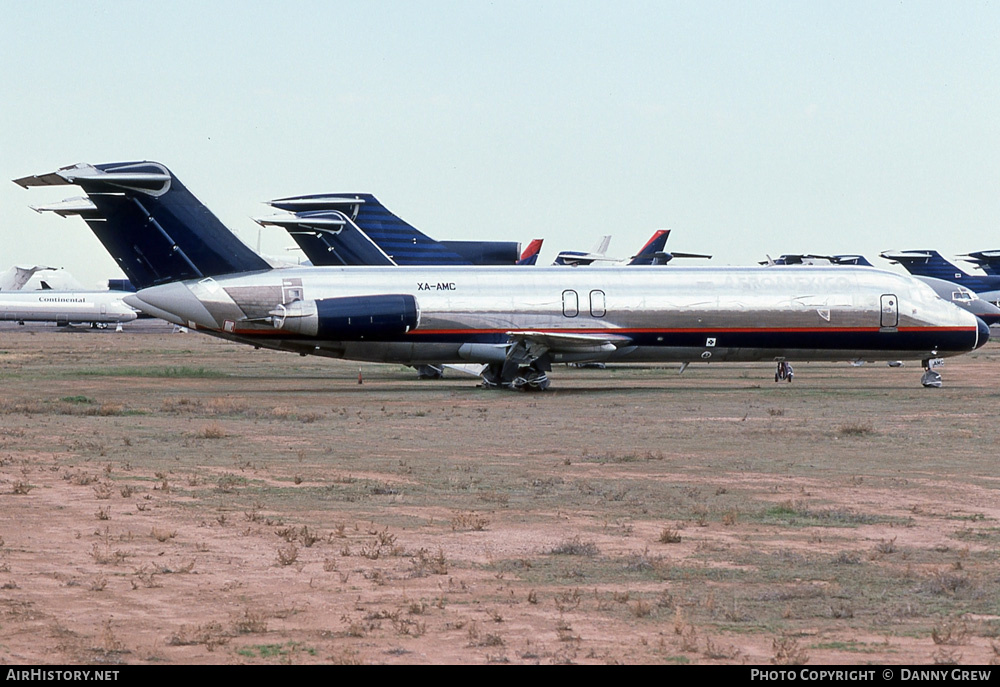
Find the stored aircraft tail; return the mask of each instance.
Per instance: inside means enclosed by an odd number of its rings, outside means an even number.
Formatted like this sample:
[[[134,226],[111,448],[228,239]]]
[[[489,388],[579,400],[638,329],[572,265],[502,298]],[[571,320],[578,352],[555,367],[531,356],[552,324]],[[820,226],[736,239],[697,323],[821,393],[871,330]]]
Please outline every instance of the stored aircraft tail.
[[[261,226],[281,226],[288,232],[314,266],[355,266],[359,265],[392,266],[398,264],[390,257],[340,209],[334,209],[338,205],[331,202],[331,209],[304,211],[254,219]]]
[[[655,265],[666,264],[669,260],[665,251],[665,245],[670,234],[670,229],[662,229],[656,231],[636,255],[632,257],[628,264],[632,266],[641,265]]]
[[[347,193],[343,194],[323,194],[289,197],[268,201],[271,206],[291,213],[306,230],[302,233],[293,233],[291,218],[265,218],[272,224],[283,224],[306,254],[315,265],[514,265],[519,259],[520,245],[515,241],[438,241],[426,235],[391,212],[371,194]],[[339,226],[323,228],[316,226],[314,220],[325,217],[338,219]],[[371,250],[376,249],[381,256]]]
[[[996,276],[1000,275],[1000,251],[996,250],[991,250],[987,251],[978,251],[963,255],[968,261],[974,263],[987,275]]]
[[[543,244],[543,239],[533,239],[521,254],[517,264],[520,265],[532,266],[536,264]]]
[[[64,216],[77,215],[82,217],[135,286],[140,289],[173,281],[268,269],[270,265],[240,240],[163,165],[155,162],[142,161],[93,165],[83,163],[59,169],[51,173],[25,177],[14,181],[23,187],[59,185],[78,185],[87,193],[87,197],[33,208],[40,212],[51,211]]]
[[[883,251],[880,256],[893,262],[902,265],[907,271],[916,276],[927,276],[954,282],[961,280],[967,275],[962,269],[947,260],[936,251],[932,250],[910,250],[908,251]]]

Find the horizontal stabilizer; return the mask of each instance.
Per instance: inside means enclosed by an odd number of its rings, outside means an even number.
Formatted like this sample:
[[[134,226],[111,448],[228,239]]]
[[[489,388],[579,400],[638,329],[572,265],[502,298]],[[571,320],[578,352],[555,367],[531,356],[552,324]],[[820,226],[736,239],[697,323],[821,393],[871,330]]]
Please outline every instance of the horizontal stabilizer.
[[[308,217],[290,214],[276,215],[254,219],[255,222],[262,226],[279,226],[291,232],[303,227],[324,231],[328,230],[337,233],[347,224],[347,219],[339,214],[323,213],[323,216]]]
[[[279,226],[285,229],[314,265],[330,265],[357,266],[362,265],[393,266],[397,263],[346,215],[338,210],[312,210],[289,214],[274,215],[253,220],[263,226]]]
[[[31,206],[31,209],[39,213],[51,212],[64,217],[74,216],[97,211],[97,207],[89,198],[83,197],[75,197],[47,205]]]
[[[168,191],[171,177],[164,167],[150,172],[151,163],[126,163],[96,166],[84,163],[80,163],[48,173],[23,177],[13,181],[24,188],[36,186],[71,185],[79,185],[90,190],[103,186],[144,191],[153,195],[160,195]]]
[[[929,260],[937,255],[936,251],[922,250],[916,250],[912,251],[883,251],[879,256],[897,263],[900,260]]]
[[[290,197],[267,201],[267,204],[273,207],[291,212],[303,212],[323,210],[332,210],[349,211],[348,214],[356,214],[356,211],[350,211],[351,207],[363,205],[366,201],[362,198],[351,196],[326,194],[311,195]]]

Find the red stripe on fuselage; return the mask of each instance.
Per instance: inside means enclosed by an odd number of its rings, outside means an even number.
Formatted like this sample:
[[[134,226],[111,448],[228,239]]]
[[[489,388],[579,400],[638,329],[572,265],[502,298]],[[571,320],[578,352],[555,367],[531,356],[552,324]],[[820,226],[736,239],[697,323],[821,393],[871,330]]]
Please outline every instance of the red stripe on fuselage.
[[[762,327],[732,328],[711,328],[707,327],[689,328],[624,328],[620,329],[550,328],[510,328],[476,329],[439,329],[427,330],[417,329],[409,331],[406,336],[419,335],[423,336],[471,334],[505,334],[512,331],[536,332],[542,334],[616,335],[625,336],[633,333],[644,334],[666,334],[703,333],[708,334],[733,333],[843,333],[878,332],[882,329],[878,327],[787,327],[768,328]],[[241,336],[299,336],[278,329],[270,330],[236,330],[229,332],[220,329],[210,330]],[[946,327],[897,327],[896,332],[938,331],[945,332],[978,331],[975,327],[952,326]]]

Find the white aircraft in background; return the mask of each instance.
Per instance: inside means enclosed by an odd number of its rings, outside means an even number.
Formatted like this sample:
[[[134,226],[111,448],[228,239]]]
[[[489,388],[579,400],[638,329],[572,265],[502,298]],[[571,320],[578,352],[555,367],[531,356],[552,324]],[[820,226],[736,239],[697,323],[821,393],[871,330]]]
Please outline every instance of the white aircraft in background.
[[[83,286],[63,269],[42,266],[24,267],[14,265],[0,276],[0,291],[26,291],[48,289],[64,291],[73,290],[84,290]]]
[[[79,324],[90,324],[97,327],[130,322],[137,318],[137,313],[122,300],[124,293],[108,291],[87,291],[21,290],[0,292],[0,320],[17,322],[22,324],[26,322],[54,322],[60,325]]]

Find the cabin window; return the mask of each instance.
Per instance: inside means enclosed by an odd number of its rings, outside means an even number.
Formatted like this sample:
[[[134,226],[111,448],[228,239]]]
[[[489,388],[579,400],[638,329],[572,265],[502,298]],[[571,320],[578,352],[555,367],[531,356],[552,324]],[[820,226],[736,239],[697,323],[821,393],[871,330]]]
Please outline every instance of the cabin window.
[[[604,317],[606,313],[605,294],[602,290],[592,290],[590,293],[590,314],[594,317]]]
[[[565,317],[576,317],[579,313],[579,300],[577,292],[573,290],[566,290],[562,292],[563,313]]]

